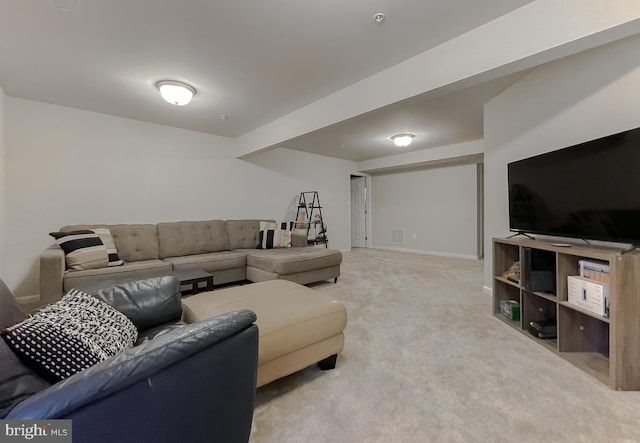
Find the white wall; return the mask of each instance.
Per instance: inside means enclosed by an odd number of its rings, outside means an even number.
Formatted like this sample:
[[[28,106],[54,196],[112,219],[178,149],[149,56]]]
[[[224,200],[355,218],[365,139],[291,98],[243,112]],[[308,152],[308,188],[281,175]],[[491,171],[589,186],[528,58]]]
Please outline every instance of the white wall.
[[[356,170],[356,163],[344,160],[280,148],[252,156],[248,161],[263,168],[271,175],[275,174],[278,193],[291,196],[290,205],[284,218],[288,220],[294,220],[299,193],[303,191],[318,191],[324,220],[327,230],[330,247],[345,251],[350,250],[351,245],[350,228],[350,174]],[[273,199],[268,196],[262,198],[268,206]],[[283,219],[281,214],[274,218]]]
[[[640,126],[640,101],[637,96],[640,88],[640,35],[591,50],[538,68],[485,106],[485,278],[485,286],[491,287],[491,237],[508,235],[507,163],[513,161]]]
[[[477,169],[475,164],[445,166],[379,175],[374,175],[371,180],[373,246],[377,247],[470,258],[477,258]],[[391,230],[404,228],[404,245],[391,244]]]
[[[348,171],[355,169],[355,164],[340,160],[319,158],[313,155],[276,150],[247,161],[235,159],[234,140],[221,137],[11,97],[5,97],[6,201],[7,216],[5,233],[7,261],[4,274],[7,284],[20,296],[38,293],[39,253],[52,242],[47,233],[67,224],[86,223],[156,223],[160,221],[247,218],[284,218],[297,194],[302,190],[320,190],[330,231],[336,235],[330,238],[332,247],[345,249],[349,248]]]
[[[4,119],[5,95],[4,90],[0,84],[0,278],[4,278],[5,274],[5,234],[6,216],[5,165]]]

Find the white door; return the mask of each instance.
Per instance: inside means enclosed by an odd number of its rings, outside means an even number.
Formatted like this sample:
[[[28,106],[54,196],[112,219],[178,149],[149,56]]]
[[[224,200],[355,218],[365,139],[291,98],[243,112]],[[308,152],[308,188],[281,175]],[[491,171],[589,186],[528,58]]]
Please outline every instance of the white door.
[[[365,227],[366,207],[366,192],[365,177],[361,176],[351,176],[351,243],[352,247],[366,247]]]

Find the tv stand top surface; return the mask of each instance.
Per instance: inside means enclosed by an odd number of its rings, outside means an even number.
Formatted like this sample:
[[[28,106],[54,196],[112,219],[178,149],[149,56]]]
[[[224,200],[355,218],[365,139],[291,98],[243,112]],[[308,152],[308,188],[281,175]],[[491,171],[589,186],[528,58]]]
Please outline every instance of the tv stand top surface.
[[[504,243],[527,247],[552,251],[562,253],[568,253],[572,255],[582,255],[586,257],[598,258],[604,260],[610,260],[612,256],[621,255],[633,255],[640,254],[640,245],[634,245],[630,248],[595,245],[587,245],[575,242],[559,242],[555,240],[543,240],[520,237],[509,236],[507,237],[494,237],[494,240]]]

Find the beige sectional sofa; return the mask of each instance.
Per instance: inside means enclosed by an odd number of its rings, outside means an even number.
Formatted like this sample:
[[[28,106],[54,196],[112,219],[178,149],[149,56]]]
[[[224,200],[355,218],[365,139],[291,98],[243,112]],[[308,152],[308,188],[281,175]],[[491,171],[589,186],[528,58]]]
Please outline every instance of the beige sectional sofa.
[[[275,249],[256,249],[258,244],[260,220],[210,220],[206,221],[185,221],[150,224],[84,225],[63,226],[59,231],[66,232],[86,229],[109,228],[119,255],[124,265],[84,270],[66,270],[64,252],[56,245],[52,245],[40,255],[40,304],[45,304],[60,298],[62,294],[72,288],[82,289],[93,288],[100,283],[151,277],[179,269],[201,269],[213,274],[215,285],[246,280],[255,282],[278,279],[283,279],[302,284],[338,278],[343,255],[339,250],[307,246],[306,232],[292,232],[292,247]]]

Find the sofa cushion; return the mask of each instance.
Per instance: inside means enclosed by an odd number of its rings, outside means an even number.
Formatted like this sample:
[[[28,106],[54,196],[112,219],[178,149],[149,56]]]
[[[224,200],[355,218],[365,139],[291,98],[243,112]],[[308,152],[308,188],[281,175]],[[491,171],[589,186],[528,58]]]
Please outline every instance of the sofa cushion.
[[[231,250],[239,249],[256,248],[258,242],[260,227],[260,220],[226,220],[226,226]],[[275,220],[265,220],[268,222],[275,223]]]
[[[148,342],[185,326],[187,324],[181,321],[167,323],[141,331],[139,331],[138,338],[134,345],[134,346],[138,346],[144,343]]]
[[[159,258],[158,235],[157,226],[150,224],[120,224],[110,226],[109,228],[114,239],[119,254],[122,259],[127,262],[158,259]]]
[[[301,272],[338,265],[342,262],[342,254],[339,250],[322,248],[306,247],[301,248],[287,248],[263,250],[254,249],[250,250],[243,250],[247,255],[247,266],[254,267],[265,271],[282,275]]]
[[[116,248],[121,259],[126,262],[157,259],[159,258],[158,240],[158,232],[156,226],[151,224],[122,224],[112,225],[97,224],[93,225],[73,225],[63,226],[60,231],[65,232],[75,230],[103,228],[109,229],[114,240]]]
[[[0,419],[4,418],[14,406],[30,396],[49,386],[50,384],[21,362],[5,342],[0,339]],[[18,304],[6,285],[0,279],[0,333],[8,327],[21,322],[27,317]]]
[[[88,294],[73,289],[59,301],[44,308],[25,320],[8,328],[2,333],[2,337],[23,362],[31,367],[49,381],[57,382],[112,356],[117,354],[132,346],[137,337],[137,331],[134,325],[126,316],[107,304]]]
[[[65,261],[67,269],[83,270],[106,267],[108,264],[108,255],[106,247],[98,235],[94,232],[90,230],[78,230],[66,232],[50,232],[49,235],[54,237],[56,244],[65,252]]]
[[[158,223],[157,225],[159,240],[159,254],[160,258],[174,257],[208,253],[229,250],[229,241],[224,220],[211,220],[209,221],[186,221]]]
[[[147,260],[132,262],[126,262],[121,266],[82,271],[75,271],[66,273],[63,283],[63,290],[67,291],[73,288],[86,290],[100,288],[119,284],[125,281],[130,281],[165,275],[172,271],[172,264],[157,259],[155,260]]]
[[[246,267],[246,254],[242,252],[230,251],[223,251],[214,253],[184,256],[180,257],[170,257],[163,260],[173,265],[173,269],[192,269],[194,268],[201,269],[207,272],[213,272],[230,269],[241,268]]]

